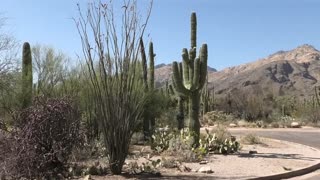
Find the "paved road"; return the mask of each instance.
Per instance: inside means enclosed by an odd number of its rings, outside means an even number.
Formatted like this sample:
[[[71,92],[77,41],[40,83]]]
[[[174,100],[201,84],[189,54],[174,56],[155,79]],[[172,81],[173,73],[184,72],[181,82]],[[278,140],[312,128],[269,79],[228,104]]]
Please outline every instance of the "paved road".
[[[235,135],[243,135],[249,133],[253,133],[259,136],[276,139],[288,141],[302,144],[310,146],[315,148],[320,149],[320,129],[310,128],[306,129],[229,129],[232,134]],[[307,175],[294,178],[292,179],[316,180],[320,180],[320,170],[319,170]]]
[[[263,137],[271,138],[288,141],[302,144],[314,147],[318,149],[320,149],[320,129],[308,128],[310,129],[242,129],[238,128],[240,129],[229,129],[233,135],[242,135],[246,134],[250,132]]]

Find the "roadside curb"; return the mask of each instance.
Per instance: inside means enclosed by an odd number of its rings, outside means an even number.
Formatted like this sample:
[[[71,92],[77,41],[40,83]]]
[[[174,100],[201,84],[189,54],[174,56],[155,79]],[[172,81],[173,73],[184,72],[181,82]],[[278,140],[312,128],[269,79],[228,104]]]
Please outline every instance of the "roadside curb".
[[[260,177],[250,178],[247,180],[275,180],[284,179],[293,178],[293,177],[305,175],[317,170],[320,169],[320,162],[319,160],[316,164],[303,168],[295,170],[288,172],[277,174],[264,176]],[[318,151],[320,151],[320,149],[319,149],[309,146],[297,143],[288,141],[285,142],[287,142],[295,144],[297,144],[309,147],[310,148],[314,149]],[[279,140],[271,138],[267,138],[265,139],[270,139],[279,141],[283,141],[284,140]],[[265,138],[264,136],[263,138]]]
[[[284,173],[278,174],[267,176],[252,178],[248,179],[251,180],[274,180],[283,179],[292,178],[298,176],[304,175],[310,173],[319,169],[320,169],[320,162],[316,164],[305,168],[299,169],[297,170]]]

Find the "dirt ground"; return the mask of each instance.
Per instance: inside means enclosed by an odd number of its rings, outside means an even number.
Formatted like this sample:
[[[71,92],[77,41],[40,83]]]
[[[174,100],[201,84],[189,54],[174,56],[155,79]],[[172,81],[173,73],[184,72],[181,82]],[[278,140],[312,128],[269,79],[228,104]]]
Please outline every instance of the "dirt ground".
[[[230,155],[225,155],[211,154],[206,157],[205,156],[206,164],[192,163],[180,163],[180,167],[170,168],[164,168],[162,167],[157,169],[161,174],[161,179],[208,179],[206,178],[215,179],[245,179],[283,173],[300,169],[320,162],[320,151],[310,147],[298,144],[277,140],[261,138],[263,144],[249,145],[242,145],[242,148],[239,153]],[[149,148],[141,146],[133,146],[131,149],[132,154],[125,163],[136,162],[140,165],[149,161],[154,160],[165,158],[167,159],[174,158],[174,156],[157,156],[149,157],[149,160],[145,156],[141,157],[140,154],[147,154],[151,151]],[[126,179],[130,178],[135,179],[159,179],[160,177],[156,175],[151,176],[147,174],[141,174],[143,175],[131,176],[113,176],[109,175],[101,177],[95,176],[91,176],[92,179]],[[197,172],[201,167],[205,167],[211,169],[213,173],[205,173]],[[254,154],[249,154],[249,150],[258,152]],[[188,172],[181,170],[187,168]],[[125,166],[124,168],[129,168]]]

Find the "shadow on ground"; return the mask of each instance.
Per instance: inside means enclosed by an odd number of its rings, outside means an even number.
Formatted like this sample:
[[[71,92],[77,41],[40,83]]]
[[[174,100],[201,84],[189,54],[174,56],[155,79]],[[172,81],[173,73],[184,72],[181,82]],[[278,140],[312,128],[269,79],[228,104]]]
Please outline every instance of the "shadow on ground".
[[[238,155],[238,157],[245,158],[269,158],[286,159],[302,160],[307,161],[313,161],[320,160],[320,158],[314,157],[302,157],[302,155],[300,154],[288,154],[270,153],[260,153],[254,154],[242,153]]]
[[[176,179],[181,180],[196,180],[213,179],[244,179],[257,178],[254,176],[239,176],[227,177],[217,176],[211,175],[211,176],[206,174],[192,175],[158,175],[160,176],[149,175],[145,174],[147,175],[140,175],[122,176],[126,178],[144,179],[152,180],[161,179],[167,179],[172,180]]]

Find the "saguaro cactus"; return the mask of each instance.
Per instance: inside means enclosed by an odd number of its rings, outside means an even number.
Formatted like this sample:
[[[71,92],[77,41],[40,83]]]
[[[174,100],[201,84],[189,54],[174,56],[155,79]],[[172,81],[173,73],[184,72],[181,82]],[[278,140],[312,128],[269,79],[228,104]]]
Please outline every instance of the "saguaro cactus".
[[[154,59],[155,55],[153,49],[153,44],[154,43],[150,42],[149,47],[149,73],[148,71],[147,64],[147,60],[145,52],[144,44],[142,38],[140,38],[140,50],[142,61],[143,79],[145,90],[146,92],[150,92],[154,90],[155,86],[154,81]],[[145,139],[146,139],[151,136],[154,129],[155,123],[155,117],[147,113],[145,113],[143,121],[143,128]],[[148,76],[149,74],[149,78]]]
[[[315,96],[316,100],[318,106],[320,106],[320,96],[319,98],[320,94],[320,86],[315,86],[314,88],[315,92]]]
[[[147,61],[145,51],[144,45],[142,37],[140,39],[140,50],[142,63],[143,77],[143,81],[145,89],[145,91],[148,91],[148,80],[147,75],[148,77],[147,68]]]
[[[33,84],[32,63],[32,58],[30,44],[27,42],[26,41],[23,45],[22,62],[22,108],[25,108],[31,105],[32,101],[32,88]]]
[[[155,53],[154,55],[153,44],[154,43],[150,42],[149,47],[149,80],[148,78],[150,90],[154,90],[155,86],[154,79],[155,74],[154,76],[154,58],[156,55]]]
[[[214,88],[210,91],[209,92],[208,85],[208,80],[205,84],[203,89],[202,90],[201,95],[201,99],[203,115],[208,112],[214,110],[215,101],[214,96]]]
[[[154,55],[153,44],[151,41],[149,44],[149,74],[148,83],[149,91],[154,91],[155,87],[154,78],[154,58],[156,55],[155,53]],[[151,133],[150,134],[152,135],[154,131],[155,127],[155,118],[151,113],[150,120],[150,129]]]
[[[200,128],[199,115],[200,97],[200,93],[206,81],[207,71],[207,55],[208,57],[207,48],[207,44],[203,44],[200,50],[199,58],[196,55],[196,35],[197,27],[196,14],[193,12],[191,15],[191,47],[189,51],[185,47],[182,52],[183,63],[178,65],[178,62],[173,62],[173,83],[177,93],[181,94],[183,96],[188,97],[189,101],[189,122],[188,124],[189,130],[193,132],[193,146],[199,146]]]

